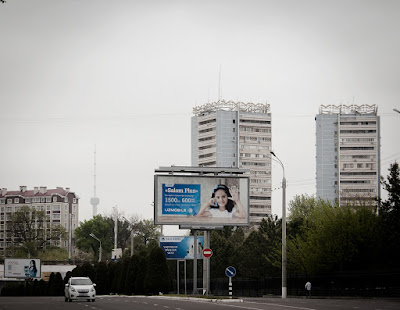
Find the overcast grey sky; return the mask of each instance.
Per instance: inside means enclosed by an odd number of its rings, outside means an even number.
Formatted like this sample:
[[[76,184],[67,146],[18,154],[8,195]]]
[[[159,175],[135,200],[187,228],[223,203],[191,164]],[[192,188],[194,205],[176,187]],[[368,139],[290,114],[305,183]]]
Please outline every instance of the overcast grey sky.
[[[14,191],[21,186],[69,187],[80,196],[80,220],[90,219],[92,213],[89,201],[93,194],[93,151],[97,145],[97,195],[100,199],[99,213],[110,213],[115,205],[127,215],[136,213],[143,218],[153,218],[153,171],[160,166],[190,165],[190,120],[194,106],[218,99],[219,70],[221,66],[222,99],[271,104],[272,118],[272,147],[286,167],[288,203],[295,194],[315,194],[315,117],[321,104],[376,104],[381,118],[382,174],[386,175],[390,163],[400,159],[400,115],[392,110],[400,107],[400,0],[348,0],[344,1],[300,0],[193,1],[189,0],[114,0],[9,0],[0,6],[0,102],[1,162],[0,185]],[[281,168],[274,164],[272,180],[273,194],[272,209],[275,214],[281,215]]]

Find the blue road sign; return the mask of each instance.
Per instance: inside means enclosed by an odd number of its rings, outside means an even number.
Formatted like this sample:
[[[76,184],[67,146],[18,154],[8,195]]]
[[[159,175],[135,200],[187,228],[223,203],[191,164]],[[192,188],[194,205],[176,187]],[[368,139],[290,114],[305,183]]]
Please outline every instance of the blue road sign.
[[[232,278],[230,277],[234,277],[236,274],[236,269],[234,267],[230,266],[226,268],[225,271],[226,276]]]

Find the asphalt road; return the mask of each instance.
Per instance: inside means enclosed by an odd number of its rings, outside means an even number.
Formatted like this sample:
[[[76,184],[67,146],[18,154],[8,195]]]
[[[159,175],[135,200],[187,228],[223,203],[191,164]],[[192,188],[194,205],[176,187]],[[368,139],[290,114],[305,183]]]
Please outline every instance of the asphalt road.
[[[400,300],[370,299],[312,299],[290,298],[285,299],[275,298],[246,298],[241,302],[228,301],[222,302],[214,302],[180,298],[158,297],[142,297],[136,296],[132,297],[112,296],[97,296],[96,301],[94,302],[81,301],[65,302],[63,297],[0,297],[0,310],[64,310],[68,309],[81,310],[155,310],[330,310],[337,309],[352,310],[356,309],[365,310],[396,310],[400,309]]]

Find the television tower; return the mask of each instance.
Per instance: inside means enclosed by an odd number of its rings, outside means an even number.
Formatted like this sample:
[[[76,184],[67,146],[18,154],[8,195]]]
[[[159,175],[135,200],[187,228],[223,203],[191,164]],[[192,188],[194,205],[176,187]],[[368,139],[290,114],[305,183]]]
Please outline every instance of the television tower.
[[[97,215],[97,207],[100,201],[98,197],[96,197],[96,146],[95,144],[94,157],[94,195],[90,200],[90,202],[92,206],[93,217]]]

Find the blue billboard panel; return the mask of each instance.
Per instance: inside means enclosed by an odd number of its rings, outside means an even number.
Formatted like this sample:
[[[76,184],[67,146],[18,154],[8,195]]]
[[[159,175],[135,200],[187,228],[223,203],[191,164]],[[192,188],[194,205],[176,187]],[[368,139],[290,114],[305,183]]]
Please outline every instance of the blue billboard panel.
[[[188,236],[172,237],[161,236],[159,239],[159,244],[166,254],[166,258],[171,260],[178,259],[194,259],[194,236]],[[203,243],[204,237],[197,237],[197,258],[202,260],[202,255],[203,247],[204,241]]]
[[[162,215],[197,215],[200,208],[200,184],[162,184]]]

